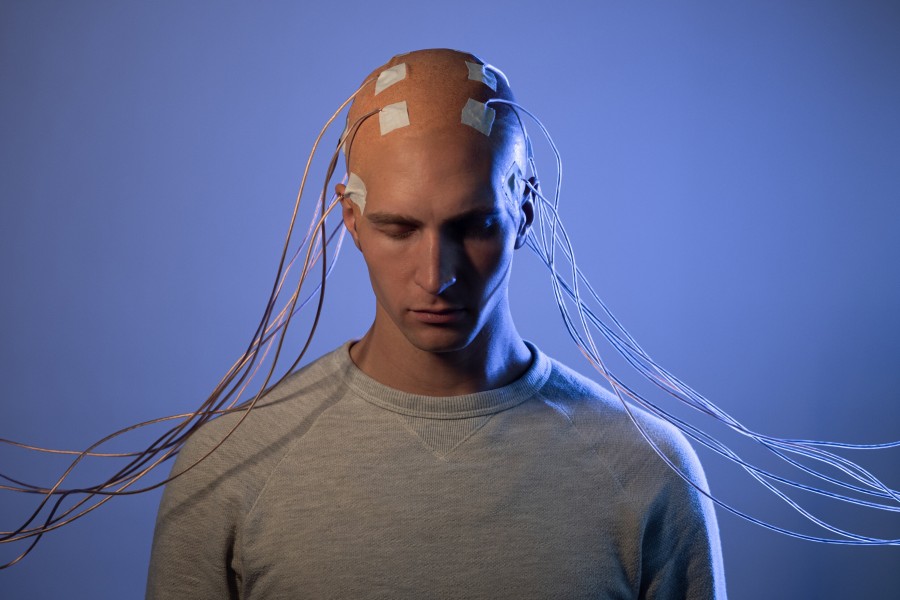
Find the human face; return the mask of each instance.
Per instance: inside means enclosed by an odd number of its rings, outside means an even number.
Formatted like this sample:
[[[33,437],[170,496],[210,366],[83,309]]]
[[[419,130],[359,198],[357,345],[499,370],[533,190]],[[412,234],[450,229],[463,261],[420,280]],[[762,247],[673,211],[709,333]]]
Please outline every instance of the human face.
[[[377,304],[371,339],[391,343],[402,343],[433,354],[468,349],[476,340],[486,345],[512,331],[507,292],[513,251],[522,245],[533,215],[530,201],[514,207],[503,191],[504,174],[512,160],[511,154],[484,142],[467,143],[449,134],[407,138],[391,145],[389,152],[370,153],[361,174],[368,190],[365,212],[345,198],[342,210],[347,227],[364,256]]]

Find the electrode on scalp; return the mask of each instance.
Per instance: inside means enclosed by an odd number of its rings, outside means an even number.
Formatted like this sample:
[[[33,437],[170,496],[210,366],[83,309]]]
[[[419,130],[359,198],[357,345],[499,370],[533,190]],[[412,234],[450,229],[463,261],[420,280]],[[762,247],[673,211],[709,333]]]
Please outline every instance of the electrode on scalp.
[[[476,100],[469,98],[462,110],[461,118],[461,122],[474,128],[487,136],[490,136],[495,116],[495,110]]]
[[[468,69],[468,80],[480,81],[496,92],[497,90],[497,80],[496,75],[487,68],[486,65],[465,61]]]
[[[407,67],[405,63],[401,63],[381,72],[376,80],[375,89],[375,95],[377,95],[384,90],[407,77]]]
[[[380,135],[384,135],[396,129],[410,125],[407,105],[407,101],[401,101],[383,107],[379,112]]]

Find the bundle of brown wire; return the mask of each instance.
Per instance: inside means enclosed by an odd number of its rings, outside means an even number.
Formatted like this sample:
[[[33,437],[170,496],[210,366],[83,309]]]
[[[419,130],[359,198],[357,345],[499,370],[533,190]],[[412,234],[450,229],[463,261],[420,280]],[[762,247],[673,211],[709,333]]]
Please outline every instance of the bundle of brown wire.
[[[305,166],[278,264],[275,280],[260,321],[246,349],[228,370],[201,405],[191,412],[157,418],[128,426],[103,437],[82,450],[51,449],[0,438],[2,444],[40,453],[72,456],[70,463],[51,486],[40,486],[0,473],[0,490],[32,495],[38,498],[35,508],[16,529],[0,531],[0,543],[26,545],[14,558],[0,565],[0,569],[11,567],[30,553],[45,534],[60,528],[92,512],[116,496],[135,495],[156,489],[189,471],[211,454],[238,428],[269,387],[274,386],[298,367],[306,354],[317,328],[323,306],[326,281],[342,244],[345,230],[340,222],[329,230],[326,221],[338,203],[338,198],[327,192],[345,139],[359,127],[360,123],[375,112],[365,114],[345,131],[330,159],[324,183],[307,232],[291,254],[290,250],[295,227],[313,160],[325,133],[338,116],[371,80],[366,80],[329,118],[316,138]],[[136,486],[150,473],[176,456],[191,435],[209,421],[221,415],[241,411],[242,416],[216,446],[194,463],[152,484]],[[314,299],[316,307],[301,349],[285,372],[273,382],[292,319]],[[129,459],[127,463],[98,484],[68,488],[64,486],[79,465],[91,459]],[[101,451],[108,443],[129,433],[172,421],[176,422],[142,450],[122,453]],[[291,295],[276,314],[276,309],[291,270],[302,254],[302,265]],[[274,351],[263,380],[252,398],[241,400],[247,389],[263,366],[273,346]],[[316,286],[300,301],[304,286],[310,279]],[[334,258],[329,258],[328,246],[334,247]],[[318,275],[311,274],[318,264]]]

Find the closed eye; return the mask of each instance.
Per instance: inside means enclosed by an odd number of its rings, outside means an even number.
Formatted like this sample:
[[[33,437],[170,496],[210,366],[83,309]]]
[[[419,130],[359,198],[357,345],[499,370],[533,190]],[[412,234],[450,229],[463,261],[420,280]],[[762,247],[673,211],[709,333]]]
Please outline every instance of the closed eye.
[[[464,214],[445,223],[443,228],[446,233],[459,240],[468,239],[488,239],[493,237],[502,230],[503,215],[493,210],[485,211],[477,210]],[[376,230],[390,239],[402,240],[411,236],[424,226],[422,222],[401,215],[386,213],[376,213],[365,217]]]
[[[467,216],[466,218],[455,223],[453,228],[456,233],[462,237],[483,238],[489,238],[497,234],[500,229],[500,216],[492,213],[490,214],[484,214]]]
[[[398,215],[386,213],[377,213],[370,215],[366,215],[367,219],[374,228],[381,233],[392,239],[403,239],[410,236],[421,226],[420,222]]]
[[[412,226],[403,224],[387,224],[376,227],[378,230],[390,238],[395,239],[403,239],[412,235],[416,230],[416,228]]]

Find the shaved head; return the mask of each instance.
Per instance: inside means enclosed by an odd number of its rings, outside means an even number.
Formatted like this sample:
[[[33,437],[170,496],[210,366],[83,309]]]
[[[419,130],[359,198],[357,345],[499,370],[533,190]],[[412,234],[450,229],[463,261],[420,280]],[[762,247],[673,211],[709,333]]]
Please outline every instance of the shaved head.
[[[365,208],[367,188],[393,173],[410,168],[418,161],[443,161],[448,154],[466,153],[489,167],[491,179],[497,184],[506,184],[512,168],[520,177],[525,171],[525,142],[522,127],[512,108],[502,103],[488,103],[494,99],[515,101],[504,74],[472,54],[447,49],[428,49],[395,56],[368,76],[349,110],[344,148],[348,172],[352,175],[345,194],[361,208]]]

